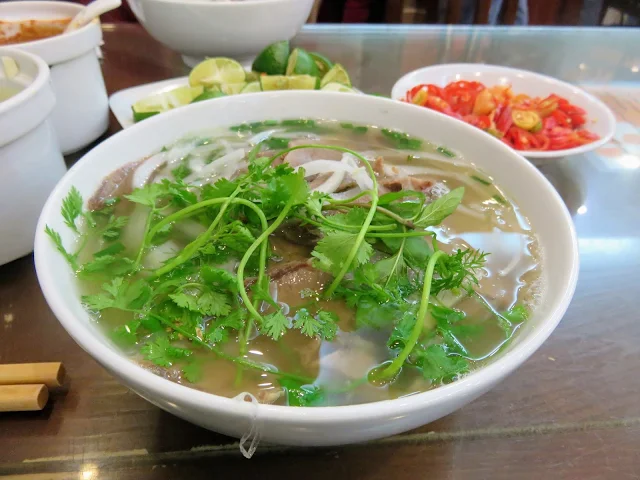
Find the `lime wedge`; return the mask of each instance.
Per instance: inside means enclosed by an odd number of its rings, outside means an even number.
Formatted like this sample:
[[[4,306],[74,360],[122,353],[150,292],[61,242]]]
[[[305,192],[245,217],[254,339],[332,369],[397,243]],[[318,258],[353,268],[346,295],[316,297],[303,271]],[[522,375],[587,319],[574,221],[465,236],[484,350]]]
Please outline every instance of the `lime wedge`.
[[[189,83],[192,87],[200,85],[206,87],[213,87],[211,86],[233,83],[241,83],[245,81],[245,72],[242,66],[234,60],[223,57],[217,57],[204,60],[193,68],[189,76]]]
[[[256,58],[252,66],[252,70],[271,75],[281,75],[285,74],[288,59],[290,52],[290,44],[287,40],[283,41],[277,42],[265,48]]]
[[[323,91],[332,91],[336,92],[353,93],[355,92],[355,90],[340,83],[334,82],[332,82],[325,85],[325,86],[320,89]]]
[[[289,77],[289,89],[313,90],[319,88],[320,79],[317,77],[309,75],[295,75]]]
[[[205,90],[203,93],[194,98],[190,103],[194,103],[206,100],[222,97],[226,96],[228,95],[218,90]]]
[[[309,52],[309,56],[313,59],[316,64],[321,75],[325,74],[334,66],[333,62],[323,55],[316,52]]]
[[[250,93],[261,92],[262,90],[259,81],[253,81],[255,82],[247,83],[246,85],[241,91],[240,93]]]
[[[330,83],[335,82],[351,87],[351,82],[349,76],[344,68],[339,64],[335,64],[325,75],[322,79],[321,84],[321,88]]]
[[[232,95],[240,93],[247,84],[244,82],[240,83],[230,83],[221,85],[220,88],[221,92],[222,92],[228,95]]]
[[[14,77],[19,74],[19,69],[18,65],[14,59],[10,57],[6,56],[2,56],[0,59],[4,70],[4,74],[5,78],[10,79]]]
[[[319,71],[315,62],[309,54],[304,50],[300,48],[295,48],[289,57],[286,69],[286,76],[295,75],[304,75],[319,76]]]
[[[249,72],[246,72],[246,76],[245,80],[247,83],[251,83],[257,81],[259,81],[260,75],[260,73],[251,71],[247,71]]]
[[[192,87],[186,86],[182,86],[169,91],[155,94],[140,100],[132,105],[133,113],[139,113],[162,112],[191,103],[191,101],[203,93],[204,89],[202,86]]]
[[[307,75],[283,76],[275,76],[265,76],[261,77],[260,82],[263,91],[278,90],[309,89],[317,89],[318,78],[313,76]]]

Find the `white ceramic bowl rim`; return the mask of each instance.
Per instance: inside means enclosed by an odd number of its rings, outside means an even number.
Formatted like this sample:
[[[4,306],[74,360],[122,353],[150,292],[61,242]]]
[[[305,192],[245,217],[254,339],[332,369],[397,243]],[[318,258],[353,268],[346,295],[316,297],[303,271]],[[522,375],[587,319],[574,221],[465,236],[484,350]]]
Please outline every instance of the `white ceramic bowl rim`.
[[[73,177],[74,173],[90,163],[114,142],[134,141],[139,132],[153,129],[154,125],[178,116],[188,116],[191,109],[206,108],[207,102],[202,102],[156,116],[118,133],[100,144],[73,166],[65,178],[56,186],[42,212],[36,232],[35,262],[38,277],[45,298],[57,318],[78,344],[108,369],[115,371],[129,383],[143,385],[147,397],[157,396],[180,405],[198,408],[213,408],[221,414],[252,416],[257,414],[261,419],[287,423],[302,421],[309,424],[321,424],[329,418],[346,423],[373,420],[387,416],[399,416],[420,410],[462,393],[469,388],[476,389],[488,388],[513,370],[542,344],[561,320],[574,292],[578,274],[578,252],[576,236],[570,216],[561,198],[540,172],[523,158],[498,140],[469,125],[462,126],[457,120],[443,115],[438,121],[466,131],[466,135],[482,135],[483,141],[492,142],[514,161],[520,161],[529,174],[544,183],[552,200],[566,223],[571,247],[570,268],[566,287],[552,314],[544,319],[541,326],[496,360],[452,383],[435,389],[410,396],[364,404],[327,407],[293,407],[250,403],[203,392],[166,380],[135,364],[121,354],[96,340],[96,334],[81,322],[77,321],[68,305],[57,292],[57,273],[47,266],[46,252],[49,240],[44,231],[47,220],[59,215],[56,207],[70,186],[65,180]],[[324,95],[328,102],[344,101],[349,97],[363,98],[361,95],[332,92],[306,92],[307,95]],[[376,97],[367,97],[367,101],[376,102],[383,108],[415,108],[409,105],[403,106],[393,100]],[[271,94],[304,103],[305,91],[288,91]],[[216,101],[221,109],[219,100],[231,102],[238,97],[227,97]],[[244,101],[264,93],[242,95]],[[424,115],[435,115],[438,113],[425,110]]]
[[[80,28],[69,32],[37,40],[10,45],[11,47],[20,48],[41,57],[50,65],[58,64],[77,57],[100,45],[102,38],[102,34],[99,22],[95,20]],[[55,10],[67,9],[74,14],[67,15],[60,13],[63,18],[72,17],[83,9],[83,5],[70,2],[58,1],[22,0],[0,4],[0,15],[3,9],[16,11],[21,8],[33,10],[34,15],[46,8]]]
[[[615,117],[611,111],[601,100],[577,86],[547,75],[522,69],[489,64],[459,63],[457,64],[438,64],[422,68],[409,72],[396,81],[392,90],[392,96],[394,100],[399,100],[393,92],[399,85],[418,72],[435,71],[444,68],[454,70],[459,69],[461,74],[471,69],[482,72],[496,71],[502,71],[513,76],[518,75],[525,75],[543,80],[549,83],[557,85],[563,88],[576,89],[580,90],[582,95],[601,108],[604,115],[606,115],[608,124],[615,126]],[[529,150],[525,151],[515,150],[519,153],[531,159],[544,159],[561,157],[565,156],[582,154],[600,147],[610,141],[615,132],[612,129],[608,134],[603,136],[596,141],[588,144],[568,149],[548,151],[541,151]],[[440,115],[446,116],[448,115],[437,112]]]

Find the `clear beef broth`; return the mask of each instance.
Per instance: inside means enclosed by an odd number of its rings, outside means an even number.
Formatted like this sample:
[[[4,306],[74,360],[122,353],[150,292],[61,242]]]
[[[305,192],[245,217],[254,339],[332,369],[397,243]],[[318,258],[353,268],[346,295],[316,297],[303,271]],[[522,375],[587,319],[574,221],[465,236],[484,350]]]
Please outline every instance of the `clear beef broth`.
[[[271,134],[292,139],[303,137],[310,143],[342,146],[382,159],[388,168],[398,167],[418,179],[429,180],[445,190],[465,186],[465,194],[461,206],[440,225],[434,228],[441,248],[448,253],[467,246],[489,252],[476,289],[496,311],[506,311],[518,302],[533,308],[539,289],[540,260],[535,236],[523,215],[505,192],[493,185],[489,176],[474,167],[471,159],[451,158],[439,154],[435,146],[424,142],[421,151],[401,151],[391,148],[379,129],[370,127],[366,133],[356,133],[333,122],[318,122],[319,130],[297,132],[292,127]],[[356,327],[354,310],[342,300],[324,300],[319,298],[332,276],[307,265],[314,245],[286,225],[271,236],[268,272],[286,271],[271,283],[272,297],[287,311],[294,311],[314,300],[320,306],[336,313],[339,318],[337,336],[331,341],[312,339],[297,331],[290,330],[277,342],[252,330],[245,358],[285,371],[312,378],[327,391],[325,405],[341,405],[363,403],[399,397],[438,387],[410,369],[403,370],[394,382],[378,386],[362,380],[371,369],[390,359],[386,343],[392,328]],[[265,403],[286,404],[287,400],[276,374],[245,369],[241,378],[236,365],[202,349],[194,349],[194,357],[201,360],[203,375],[198,382],[187,382],[179,368],[160,368],[150,364],[132,347],[127,352],[137,361],[156,373],[193,388],[229,397],[248,391]],[[149,182],[175,178],[177,168],[183,168],[181,175],[187,182],[196,170],[204,168],[239,147],[249,148],[248,139],[256,140],[256,133],[219,130],[188,138],[172,146],[167,154],[168,163],[159,165],[149,176]],[[482,326],[482,334],[462,339],[468,352],[471,369],[479,367],[507,341],[486,307],[475,298],[449,298],[445,295],[437,300],[468,313],[467,324]],[[178,253],[206,227],[201,225],[193,231],[175,229],[164,244],[169,243],[169,253],[164,252],[161,257]],[[104,310],[96,319],[106,332],[131,320],[135,315],[112,310]],[[125,246],[132,252],[141,227],[131,220],[121,234]],[[121,198],[116,212],[133,216],[145,208]],[[103,240],[90,238],[86,258],[104,247]],[[222,346],[225,352],[233,356],[240,354],[238,341],[231,341]],[[95,293],[101,289],[97,282],[81,282],[85,293]],[[133,189],[132,176],[118,186],[118,192]],[[263,306],[261,311],[267,314],[273,307]],[[231,179],[238,172],[228,171]]]

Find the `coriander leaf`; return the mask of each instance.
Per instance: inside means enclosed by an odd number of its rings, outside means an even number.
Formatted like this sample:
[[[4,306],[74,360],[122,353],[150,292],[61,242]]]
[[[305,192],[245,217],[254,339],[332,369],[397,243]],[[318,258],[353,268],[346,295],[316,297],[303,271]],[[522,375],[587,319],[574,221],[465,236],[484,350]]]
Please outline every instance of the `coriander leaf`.
[[[312,256],[318,260],[315,263],[318,268],[329,272],[335,275],[339,273],[347,259],[354,245],[356,244],[357,234],[347,232],[332,230],[323,230],[325,235],[318,243],[312,252]],[[361,242],[351,265],[352,269],[369,261],[373,251],[372,246],[366,242]]]
[[[392,350],[402,350],[405,346],[416,322],[416,316],[414,312],[404,312],[399,322],[395,326],[387,343],[388,348]]]
[[[82,297],[82,301],[90,310],[100,311],[109,308],[115,308],[123,310],[139,310],[151,299],[151,289],[147,283],[141,279],[132,284],[126,283],[122,277],[116,277],[109,283],[102,284],[102,288],[106,293],[101,293],[93,295],[87,295]]]
[[[97,257],[93,260],[82,265],[78,273],[80,275],[85,276],[93,274],[100,273],[111,275],[123,275],[132,271],[134,263],[132,260],[126,257],[118,257],[111,255],[106,255],[102,255]]]
[[[288,148],[290,139],[284,138],[276,137],[272,137],[267,139],[263,142],[269,149],[282,150]]]
[[[414,223],[417,227],[424,228],[431,226],[439,225],[445,218],[453,213],[461,202],[464,194],[464,187],[458,187],[434,201],[426,205],[419,214]]]
[[[511,336],[515,327],[528,319],[529,313],[527,309],[522,305],[516,305],[500,315],[497,315],[499,327],[504,331],[507,338]]]
[[[289,326],[289,321],[285,315],[280,311],[264,316],[263,319],[262,328],[269,337],[276,341],[284,334]]]
[[[337,332],[337,323],[338,319],[337,315],[332,312],[322,311],[318,312],[315,317],[310,314],[307,309],[299,309],[294,318],[294,328],[300,329],[303,334],[312,338],[318,337],[327,340],[332,340],[335,336]]]
[[[164,330],[164,326],[157,318],[149,316],[144,316],[140,321],[140,325],[145,329],[153,333]]]
[[[105,248],[93,254],[94,258],[96,258],[107,255],[117,255],[125,250],[125,246],[121,242],[117,242],[112,244]]]
[[[223,293],[207,290],[192,294],[184,292],[176,292],[168,296],[179,306],[195,312],[213,316],[227,315],[231,308],[228,296]]]
[[[155,207],[158,199],[159,198],[167,193],[166,184],[150,183],[141,188],[136,189],[130,194],[124,196],[130,201],[153,208]]]
[[[368,212],[369,211],[363,208],[355,207],[350,209],[347,213],[340,213],[332,215],[327,218],[332,222],[341,225],[348,226],[352,226],[361,227],[366,219]]]
[[[134,346],[137,342],[137,331],[141,324],[141,321],[135,320],[122,325],[118,326],[111,332],[111,337],[114,342],[120,346],[125,348]]]
[[[182,180],[188,176],[192,173],[192,171],[186,163],[181,163],[180,165],[171,171],[172,175],[178,180]]]
[[[101,236],[106,240],[109,241],[117,240],[120,236],[121,231],[124,226],[128,223],[129,217],[125,216],[117,216],[112,215],[109,219],[107,225],[103,228]]]
[[[171,197],[171,204],[181,208],[192,205],[198,202],[198,198],[196,194],[190,191],[188,186],[180,179],[174,182],[170,182],[168,179],[164,179],[161,184],[166,191],[165,194]]]
[[[417,349],[417,357],[416,364],[421,370],[424,377],[434,383],[438,383],[443,382],[447,383],[452,381],[469,370],[468,362],[463,358],[457,355],[448,355],[445,345],[435,344],[423,349]]]
[[[208,328],[205,334],[205,339],[208,343],[215,344],[220,344],[226,342],[229,338],[229,330],[241,330],[244,325],[246,314],[246,310],[240,309],[236,309],[227,316],[219,319]]]
[[[74,271],[78,271],[77,259],[77,255],[69,253],[64,247],[62,243],[62,240],[58,232],[52,229],[47,225],[45,227],[45,232],[51,239],[54,243],[58,251],[66,260]]]
[[[230,291],[237,294],[237,286],[236,277],[228,271],[218,268],[208,266],[204,266],[201,270],[201,276],[206,283],[212,286],[217,290],[222,291]]]
[[[383,195],[379,197],[378,204],[380,206],[391,204],[393,202],[402,198],[417,198],[421,200],[425,199],[425,193],[411,190],[402,190],[397,192],[390,192]],[[412,202],[410,202],[414,205],[419,205]]]
[[[140,350],[147,360],[148,360],[159,366],[167,368],[171,367],[176,360],[182,359],[190,356],[193,353],[188,349],[172,346],[167,336],[159,336],[153,341],[148,341]]]
[[[450,255],[442,256],[436,264],[435,271],[438,277],[434,276],[432,283],[432,294],[436,295],[441,291],[463,288],[470,292],[473,286],[478,284],[478,280],[476,276],[478,270],[484,266],[487,254],[483,252],[470,249],[462,250],[459,249]]]
[[[436,320],[437,330],[445,342],[450,351],[463,356],[468,356],[468,352],[466,348],[458,338],[457,334],[464,331],[464,327],[458,324],[466,318],[466,314],[461,311],[446,307],[437,305],[430,305],[429,312],[432,318]]]
[[[327,199],[331,196],[323,192],[318,191],[314,191],[307,199],[305,203],[307,210],[311,215],[318,216],[322,216],[322,207]]]
[[[65,221],[65,224],[71,229],[77,233],[80,233],[76,225],[76,220],[82,213],[83,202],[82,197],[76,187],[71,187],[71,188],[67,196],[62,201],[61,213]]]
[[[325,402],[326,394],[323,388],[317,385],[303,385],[301,382],[283,377],[282,377],[277,380],[286,391],[288,403],[289,406],[300,407],[305,407],[316,406]]]
[[[183,374],[186,379],[191,383],[198,383],[202,379],[203,375],[201,362],[195,360],[190,362],[182,368]]]
[[[218,240],[223,245],[239,253],[244,254],[248,248],[256,239],[249,229],[245,225],[238,221],[233,221],[223,233],[221,233]]]
[[[398,304],[391,302],[379,303],[375,300],[369,297],[362,297],[357,305],[356,318],[356,324],[358,328],[366,325],[374,328],[379,329],[392,324],[403,314],[403,310]]]
[[[304,177],[304,171],[301,167],[297,172],[273,177],[261,193],[261,199],[263,210],[271,216],[277,215],[288,202],[294,206],[302,204],[306,201],[309,192],[307,183]]]
[[[337,324],[339,320],[338,316],[333,312],[321,310],[316,313],[316,318],[321,324],[321,329],[319,333],[322,339],[325,340],[330,341],[334,339],[337,333]]]
[[[376,276],[378,282],[383,281],[391,277],[403,275],[406,271],[406,264],[404,260],[404,256],[398,252],[394,255],[378,261],[373,266]]]

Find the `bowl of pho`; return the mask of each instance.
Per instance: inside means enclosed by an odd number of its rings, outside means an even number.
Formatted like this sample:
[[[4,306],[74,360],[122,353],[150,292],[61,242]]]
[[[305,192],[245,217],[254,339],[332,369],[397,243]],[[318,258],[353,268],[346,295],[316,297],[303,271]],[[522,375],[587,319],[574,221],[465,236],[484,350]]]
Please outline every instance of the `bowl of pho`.
[[[565,205],[548,181],[518,153],[467,124],[388,99],[331,92],[286,91],[244,95],[191,105],[150,119],[107,139],[74,165],[49,198],[39,221],[35,251],[37,273],[45,297],[58,319],[74,340],[122,383],[157,406],[201,426],[228,435],[296,445],[333,445],[369,440],[405,431],[447,415],[485,392],[523,363],[549,336],[565,312],[575,289],[578,264],[575,234]]]

